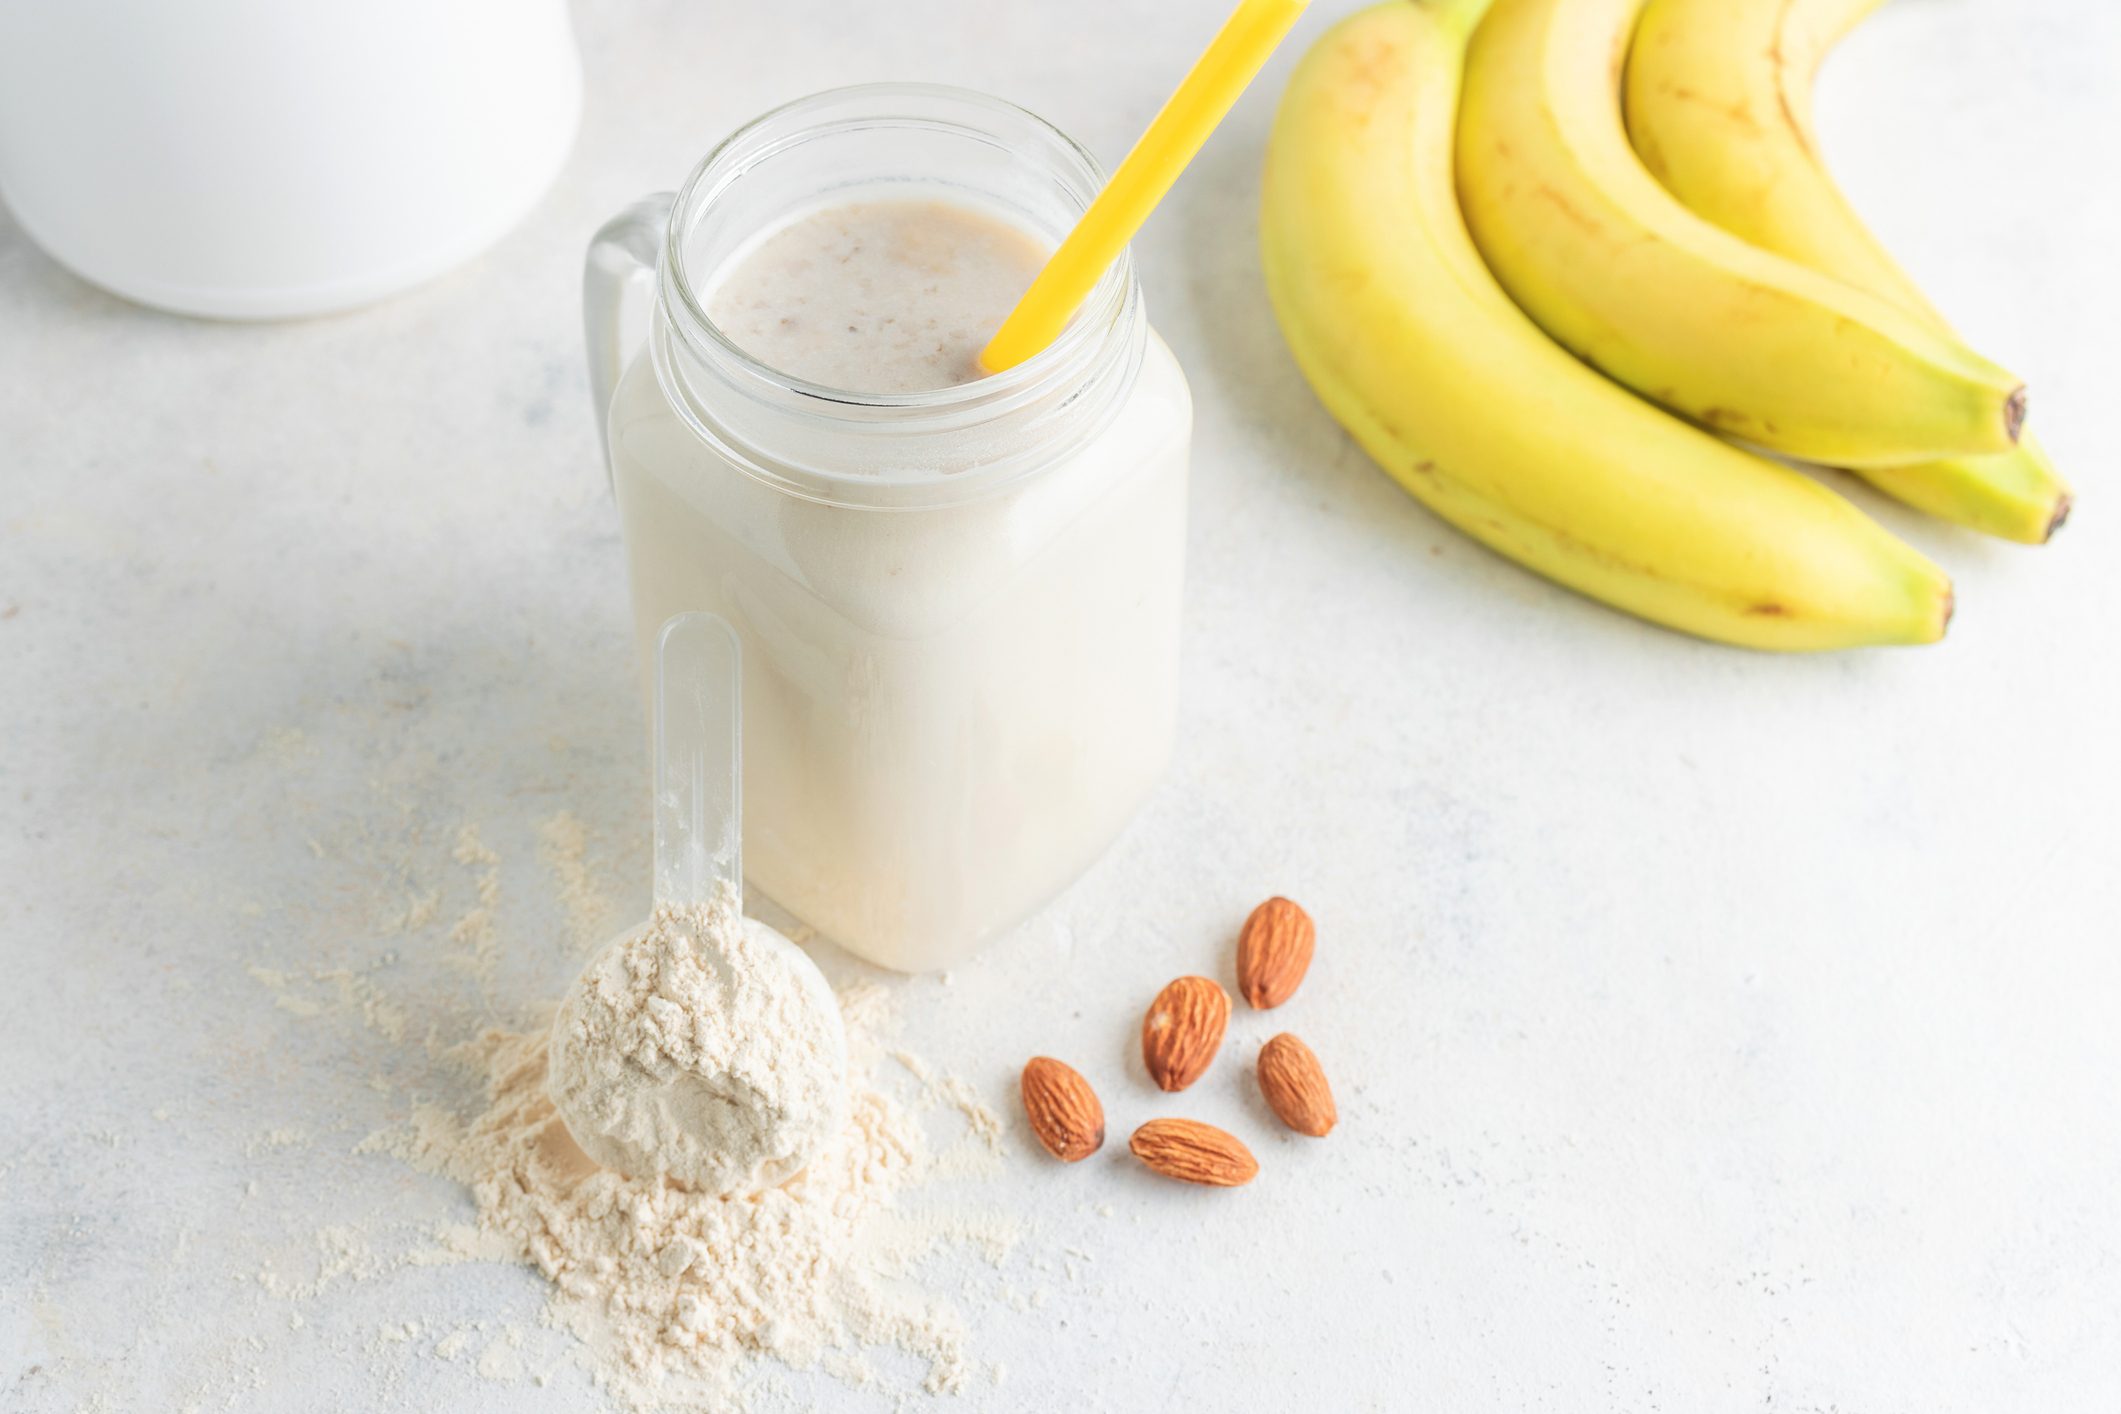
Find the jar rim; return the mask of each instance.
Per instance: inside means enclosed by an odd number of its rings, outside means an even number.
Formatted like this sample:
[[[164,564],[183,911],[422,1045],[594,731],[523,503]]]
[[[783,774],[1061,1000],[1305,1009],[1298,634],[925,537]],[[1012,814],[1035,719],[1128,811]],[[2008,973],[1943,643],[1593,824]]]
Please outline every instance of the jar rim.
[[[1045,170],[1068,198],[1086,207],[1106,180],[1097,159],[1049,121],[1018,105],[974,90],[926,83],[870,83],[824,90],[781,105],[738,127],[701,159],[677,192],[665,232],[659,281],[663,330],[725,381],[798,414],[861,427],[866,435],[917,435],[974,427],[1043,400],[1050,401],[1091,380],[1138,319],[1139,299],[1131,248],[1114,261],[1061,334],[1047,348],[1009,369],[960,384],[912,392],[870,393],[832,387],[793,376],[752,356],[713,321],[687,266],[686,241],[722,191],[752,168],[804,142],[882,127],[940,131],[975,138]],[[861,486],[857,501],[874,502],[885,483],[905,492],[922,482],[948,481],[967,500],[1022,466],[976,467],[913,478],[808,466],[796,481],[827,483],[807,489],[778,469],[758,465],[704,426],[695,398],[671,399],[739,468],[808,498],[835,500]],[[977,121],[981,115],[1030,130],[1043,146],[1009,144]],[[671,395],[664,351],[658,347],[658,373]]]

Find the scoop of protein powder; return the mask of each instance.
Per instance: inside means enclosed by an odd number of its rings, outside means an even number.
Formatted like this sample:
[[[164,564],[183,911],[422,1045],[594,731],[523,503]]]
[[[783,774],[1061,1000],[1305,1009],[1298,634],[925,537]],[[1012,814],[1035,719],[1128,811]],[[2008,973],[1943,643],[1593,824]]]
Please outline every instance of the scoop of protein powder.
[[[809,956],[769,926],[743,916],[741,907],[738,643],[730,626],[710,614],[690,613],[669,620],[658,639],[655,702],[655,908],[647,923],[608,944],[586,966],[559,1007],[552,1031],[546,1087],[578,1145],[595,1161],[636,1178],[659,1174],[696,1191],[735,1194],[774,1186],[795,1175],[844,1128],[848,1112],[846,1043],[836,998]]]
[[[836,1002],[814,964],[780,933],[740,914],[734,892],[725,888],[705,905],[659,904],[646,926],[611,943],[585,968],[554,1018],[547,1087],[579,1146],[599,1163],[636,1177],[659,1173],[703,1193],[750,1192],[777,1185],[800,1171],[842,1128],[847,1118],[847,1050]]]

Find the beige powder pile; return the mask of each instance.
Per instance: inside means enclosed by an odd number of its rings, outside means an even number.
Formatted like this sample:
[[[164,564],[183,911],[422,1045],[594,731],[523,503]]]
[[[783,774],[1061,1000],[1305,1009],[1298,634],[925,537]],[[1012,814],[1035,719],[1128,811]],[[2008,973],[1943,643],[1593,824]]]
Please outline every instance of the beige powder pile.
[[[850,1112],[832,1144],[798,1178],[753,1200],[709,1198],[596,1169],[567,1134],[543,1088],[550,1013],[508,1011],[508,1027],[452,1046],[476,1024],[437,995],[392,991],[395,956],[358,972],[261,956],[249,970],[277,1006],[308,1024],[361,1027],[383,1042],[473,1067],[486,1097],[463,1113],[429,1105],[355,1145],[358,1152],[386,1152],[462,1183],[477,1207],[474,1223],[446,1226],[415,1248],[400,1248],[397,1229],[367,1231],[334,1210],[304,1250],[231,1270],[289,1305],[289,1325],[340,1281],[366,1281],[403,1268],[467,1261],[523,1262],[549,1281],[548,1323],[580,1340],[574,1357],[623,1405],[642,1409],[730,1409],[798,1403],[802,1397],[770,1368],[774,1361],[883,1393],[905,1384],[954,1393],[1001,1378],[998,1367],[969,1362],[964,1324],[926,1268],[941,1253],[961,1254],[1000,1272],[1025,1236],[1016,1215],[970,1207],[954,1181],[984,1177],[999,1167],[1001,1122],[963,1081],[896,1047],[892,991],[864,983],[840,994],[848,1054]],[[424,834],[390,842],[366,916],[385,934],[415,933],[468,974],[485,943],[493,956],[525,945],[500,927],[501,859],[470,825],[439,833],[439,859]],[[485,1321],[435,1326],[427,1309],[404,1307],[372,1334],[367,1350],[378,1361],[423,1357],[464,1362],[485,1380],[548,1382],[557,1350],[519,1348],[529,1333]],[[537,852],[578,945],[604,942],[616,911],[589,864],[589,832],[564,811],[539,826]],[[193,1396],[205,1408],[262,1388],[255,1352],[244,1345]],[[287,1128],[256,1135],[257,1157],[331,1138]],[[902,1069],[920,1085],[902,1105],[883,1091],[906,1088]],[[948,1290],[973,1293],[976,1276],[953,1272]],[[947,1115],[932,1154],[923,1127]],[[405,1078],[375,1076],[373,1087],[395,1093]],[[1024,1298],[1010,1285],[992,1299],[1020,1306]],[[377,1376],[393,1388],[400,1370]]]
[[[598,1168],[571,1138],[545,1089],[549,1027],[488,1032],[462,1049],[485,1073],[489,1100],[468,1120],[430,1106],[416,1113],[412,1136],[393,1145],[404,1158],[463,1181],[478,1203],[477,1227],[448,1239],[455,1256],[525,1260],[552,1282],[552,1317],[586,1342],[596,1374],[612,1393],[635,1407],[722,1407],[736,1396],[748,1356],[767,1355],[796,1367],[842,1368],[861,1347],[897,1347],[927,1362],[927,1389],[956,1392],[967,1380],[963,1325],[955,1313],[898,1286],[907,1255],[883,1212],[925,1166],[923,1138],[917,1119],[875,1086],[885,996],[867,983],[841,997],[849,1034],[851,1105],[846,1125],[814,1162],[785,1185],[751,1197],[711,1197]]]
[[[692,1190],[715,1194],[759,1191],[790,1179],[843,1130],[847,1119],[846,1048],[836,1002],[821,973],[766,925],[743,917],[735,890],[723,882],[710,902],[692,906],[658,905],[650,921],[597,954],[561,1004],[551,1035],[545,1083],[575,1140],[596,1162],[636,1177],[662,1173]]]

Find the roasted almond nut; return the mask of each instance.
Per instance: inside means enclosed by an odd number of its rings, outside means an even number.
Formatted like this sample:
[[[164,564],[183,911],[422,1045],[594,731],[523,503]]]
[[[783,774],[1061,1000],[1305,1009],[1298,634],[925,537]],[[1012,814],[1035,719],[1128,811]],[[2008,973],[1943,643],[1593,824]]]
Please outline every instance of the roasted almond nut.
[[[1324,1137],[1337,1123],[1337,1109],[1321,1065],[1309,1047],[1293,1034],[1282,1033],[1269,1040],[1261,1050],[1257,1064],[1257,1077],[1261,1093],[1274,1113],[1293,1131],[1314,1137]]]
[[[1143,1055],[1150,1078],[1165,1092],[1177,1092],[1191,1085],[1208,1069],[1223,1038],[1230,1012],[1230,997],[1216,982],[1201,976],[1183,976],[1172,981],[1159,992],[1145,1016],[1142,1035]]]
[[[1029,1123],[1041,1144],[1057,1159],[1071,1164],[1087,1157],[1100,1149],[1106,1135],[1102,1105],[1088,1082],[1069,1065],[1048,1057],[1035,1057],[1024,1066],[1020,1083],[1021,1097]]]
[[[1255,1009],[1269,1009],[1280,1006],[1295,993],[1310,966],[1315,950],[1315,925],[1309,915],[1291,900],[1276,896],[1255,907],[1240,932],[1237,968],[1240,992]]]
[[[1144,1124],[1130,1137],[1130,1151],[1149,1168],[1164,1176],[1196,1184],[1231,1187],[1249,1182],[1258,1172],[1258,1163],[1245,1145],[1234,1136],[1214,1126],[1188,1119],[1155,1119]]]

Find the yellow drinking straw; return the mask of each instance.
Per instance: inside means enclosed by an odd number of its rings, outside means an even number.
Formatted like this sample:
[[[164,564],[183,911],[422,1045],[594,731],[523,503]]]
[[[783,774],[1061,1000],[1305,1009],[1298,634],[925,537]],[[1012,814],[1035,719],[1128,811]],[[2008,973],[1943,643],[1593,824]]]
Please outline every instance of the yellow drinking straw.
[[[1059,246],[979,357],[981,365],[989,374],[1009,369],[1045,349],[1057,336],[1304,10],[1307,0],[1242,0],[1071,232]]]

